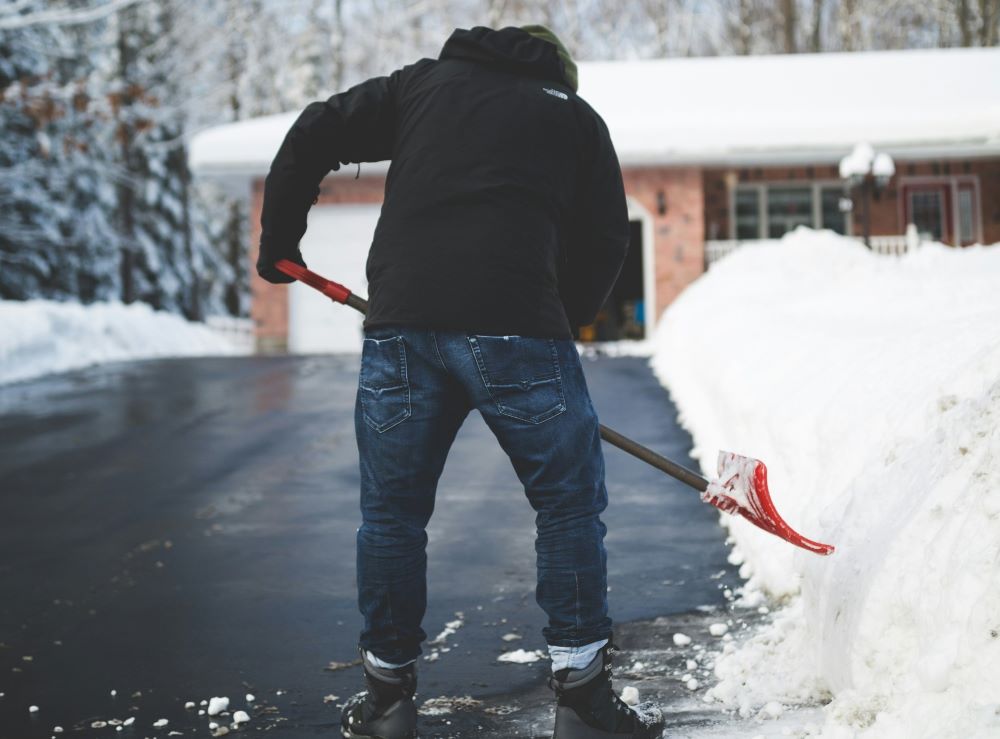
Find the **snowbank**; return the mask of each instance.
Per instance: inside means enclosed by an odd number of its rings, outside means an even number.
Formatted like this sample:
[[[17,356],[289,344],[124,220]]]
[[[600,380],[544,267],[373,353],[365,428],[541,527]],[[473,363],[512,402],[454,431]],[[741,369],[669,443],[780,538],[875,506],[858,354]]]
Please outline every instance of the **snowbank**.
[[[202,324],[189,322],[173,314],[155,311],[146,304],[97,303],[86,305],[39,300],[24,301],[0,301],[0,384],[105,362],[175,356],[236,354],[242,352],[235,343]]]
[[[902,258],[878,257],[853,240],[801,229],[781,241],[746,247],[717,264],[666,312],[656,337],[655,371],[672,392],[707,473],[721,448],[764,459],[777,509],[804,535],[838,546],[828,559],[802,552],[738,520],[728,519],[749,602],[763,593],[786,603],[771,623],[719,659],[712,698],[752,716],[770,701],[792,703],[830,698],[823,727],[807,734],[828,738],[1000,737],[1000,494],[1000,246],[957,250],[933,244]]]

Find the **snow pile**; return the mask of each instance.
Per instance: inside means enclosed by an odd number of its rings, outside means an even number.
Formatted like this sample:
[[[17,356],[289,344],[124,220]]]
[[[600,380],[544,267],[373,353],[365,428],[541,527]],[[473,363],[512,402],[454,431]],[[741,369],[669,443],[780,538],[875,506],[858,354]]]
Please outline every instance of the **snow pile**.
[[[233,343],[202,324],[189,322],[174,314],[155,311],[146,304],[96,303],[87,305],[40,300],[0,301],[0,383],[22,380],[53,372],[59,372],[105,362],[172,356],[236,354],[240,351]]]
[[[715,667],[719,682],[708,695],[747,716],[769,716],[768,706],[831,698],[820,735],[833,738],[1000,737],[1000,730],[1000,520],[1000,246],[958,250],[932,244],[901,258],[875,256],[854,240],[801,229],[780,241],[745,247],[713,267],[667,311],[658,331],[654,368],[673,394],[706,473],[711,474],[720,448],[764,459],[776,508],[804,535],[837,545],[837,553],[825,558],[801,551],[737,519],[725,518],[736,546],[732,556],[748,581],[743,598],[751,604],[764,593],[785,603],[768,625],[734,648],[729,644]]]
[[[520,664],[529,664],[546,658],[546,654],[539,650],[530,650],[518,649],[513,651],[502,653],[497,658],[497,662]]]

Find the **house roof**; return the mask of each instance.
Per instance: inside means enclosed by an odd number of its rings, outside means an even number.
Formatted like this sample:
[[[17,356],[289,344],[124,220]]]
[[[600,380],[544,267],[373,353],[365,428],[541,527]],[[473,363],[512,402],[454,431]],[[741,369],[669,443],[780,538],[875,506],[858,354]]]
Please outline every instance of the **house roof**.
[[[862,140],[899,158],[1000,156],[1000,49],[937,49],[923,50],[598,62],[580,63],[580,94],[605,118],[623,166],[698,164],[708,166],[795,163],[835,163]],[[223,178],[263,175],[297,113],[288,113],[219,126],[200,132],[190,141],[190,162],[197,173]],[[365,170],[385,171],[383,165],[366,165]]]

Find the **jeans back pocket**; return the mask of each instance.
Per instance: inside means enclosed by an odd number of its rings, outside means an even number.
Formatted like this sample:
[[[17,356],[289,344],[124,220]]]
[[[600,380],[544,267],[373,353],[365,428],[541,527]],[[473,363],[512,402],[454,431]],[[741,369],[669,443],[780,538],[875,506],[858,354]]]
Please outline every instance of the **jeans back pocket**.
[[[382,433],[401,423],[411,415],[410,390],[408,380],[404,342],[401,335],[387,338],[364,338],[359,384],[361,405],[366,423],[377,432]]]
[[[566,407],[556,345],[553,340],[515,336],[493,336],[471,335],[468,339],[486,388],[501,414],[533,424],[539,424],[565,411]]]

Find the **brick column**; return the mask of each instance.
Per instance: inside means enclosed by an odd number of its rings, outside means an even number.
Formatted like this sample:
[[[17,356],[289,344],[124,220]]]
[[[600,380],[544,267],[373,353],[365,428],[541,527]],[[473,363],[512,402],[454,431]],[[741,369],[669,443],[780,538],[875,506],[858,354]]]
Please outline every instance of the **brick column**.
[[[623,170],[626,193],[639,202],[653,216],[656,299],[656,319],[682,290],[704,272],[704,200],[701,169],[694,167],[658,168],[631,168]]]

